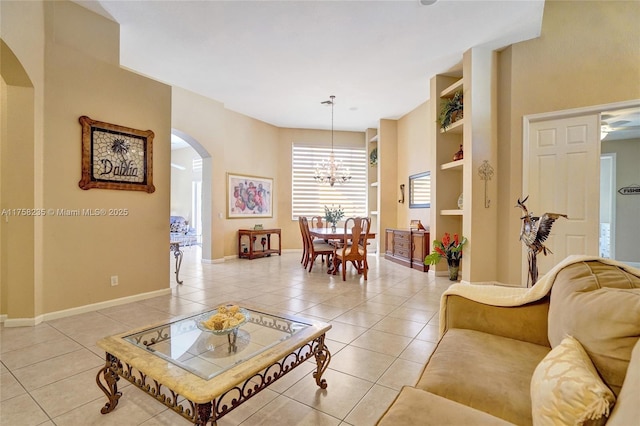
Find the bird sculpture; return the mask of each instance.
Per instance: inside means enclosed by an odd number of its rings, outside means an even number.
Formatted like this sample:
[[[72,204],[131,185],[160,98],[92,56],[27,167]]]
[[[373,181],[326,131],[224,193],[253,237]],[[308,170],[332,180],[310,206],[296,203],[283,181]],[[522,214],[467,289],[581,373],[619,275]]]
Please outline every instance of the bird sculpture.
[[[520,235],[520,240],[524,242],[528,249],[528,254],[529,272],[527,286],[533,286],[537,281],[538,277],[537,254],[542,252],[546,257],[547,253],[552,253],[550,249],[543,244],[549,235],[553,224],[555,220],[561,217],[568,218],[566,214],[546,213],[539,217],[534,216],[532,212],[530,213],[524,203],[528,200],[528,196],[523,200],[518,199],[516,207],[521,208],[524,213]]]

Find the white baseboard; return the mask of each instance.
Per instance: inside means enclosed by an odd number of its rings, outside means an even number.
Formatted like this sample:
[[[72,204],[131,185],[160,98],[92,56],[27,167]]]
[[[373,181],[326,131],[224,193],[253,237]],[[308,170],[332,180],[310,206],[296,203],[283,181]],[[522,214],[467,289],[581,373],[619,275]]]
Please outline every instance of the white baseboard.
[[[164,289],[120,298],[67,309],[59,311],[39,315],[33,318],[6,318],[5,314],[3,322],[5,327],[15,327],[34,326],[43,322],[89,312],[138,301],[161,296],[171,294],[171,288]]]
[[[201,259],[201,263],[210,264],[219,264],[224,263],[226,258],[212,259],[203,259],[205,258]]]

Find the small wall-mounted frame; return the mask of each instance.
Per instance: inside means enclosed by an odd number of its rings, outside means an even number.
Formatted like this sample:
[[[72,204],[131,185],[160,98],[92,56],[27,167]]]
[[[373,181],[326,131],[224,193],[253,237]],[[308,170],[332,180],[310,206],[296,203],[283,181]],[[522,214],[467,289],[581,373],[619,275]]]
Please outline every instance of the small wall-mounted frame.
[[[231,219],[236,218],[242,218],[273,217],[273,179],[263,177],[243,175],[239,175],[227,173],[228,186],[227,201],[228,206],[227,217]]]
[[[85,115],[78,119],[82,126],[82,177],[79,183],[80,188],[86,190],[94,188],[154,192],[152,167],[153,159],[153,151],[152,147],[154,134],[151,130],[143,131],[91,119]]]
[[[409,208],[430,208],[431,192],[431,182],[430,171],[425,172],[409,176]]]

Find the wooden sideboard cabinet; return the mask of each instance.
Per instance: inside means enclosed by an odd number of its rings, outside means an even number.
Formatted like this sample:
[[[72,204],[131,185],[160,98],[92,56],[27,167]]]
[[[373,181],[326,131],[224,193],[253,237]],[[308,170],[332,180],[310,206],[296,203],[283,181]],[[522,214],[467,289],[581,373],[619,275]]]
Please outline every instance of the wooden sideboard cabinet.
[[[386,229],[385,236],[385,258],[399,264],[425,272],[429,271],[429,266],[424,264],[424,259],[429,252],[430,243],[429,232],[421,230],[397,229]]]

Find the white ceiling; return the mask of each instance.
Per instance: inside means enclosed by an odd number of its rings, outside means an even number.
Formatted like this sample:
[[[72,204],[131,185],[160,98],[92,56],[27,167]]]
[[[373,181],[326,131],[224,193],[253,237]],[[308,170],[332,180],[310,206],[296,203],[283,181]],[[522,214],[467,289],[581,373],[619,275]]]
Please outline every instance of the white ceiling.
[[[280,127],[328,129],[331,124],[330,109],[319,104],[335,94],[335,129],[361,131],[368,127],[376,127],[380,118],[398,119],[429,98],[429,80],[434,74],[447,72],[460,63],[464,50],[478,46],[496,49],[540,35],[544,1],[439,0],[434,4],[424,7],[418,0],[402,1],[154,1],[75,0],[80,4],[119,23],[121,30],[121,62],[122,66],[171,85],[178,86],[222,102],[227,108]]]

